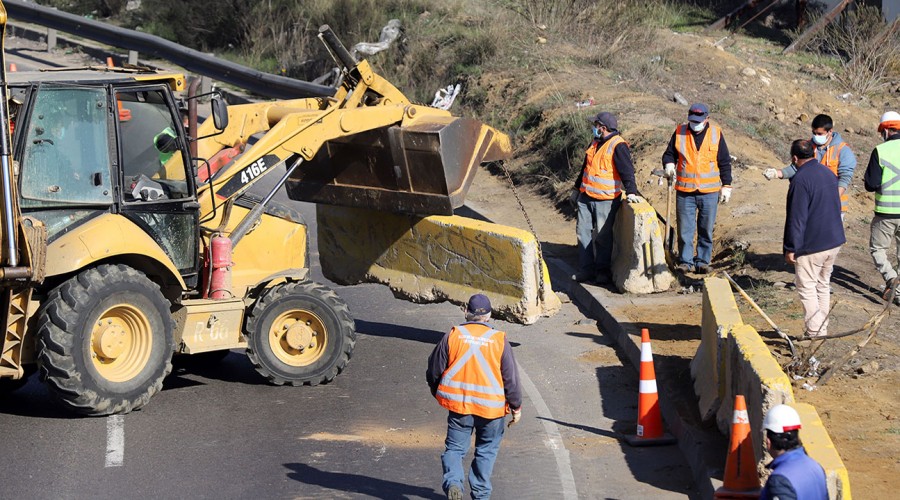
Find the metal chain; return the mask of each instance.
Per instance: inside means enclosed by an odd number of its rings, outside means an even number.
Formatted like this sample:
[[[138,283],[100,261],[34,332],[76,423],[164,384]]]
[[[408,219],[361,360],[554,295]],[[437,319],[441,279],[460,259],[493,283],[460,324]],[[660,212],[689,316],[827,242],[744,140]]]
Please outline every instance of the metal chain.
[[[503,162],[499,160],[498,164],[503,171],[510,184],[513,193],[531,233],[535,238],[537,245],[537,249],[539,261],[539,268],[538,272],[539,286],[538,292],[539,296],[538,300],[542,300],[544,293],[544,281],[543,272],[545,263],[543,258],[541,244],[533,225],[519,196],[515,185],[510,173]]]

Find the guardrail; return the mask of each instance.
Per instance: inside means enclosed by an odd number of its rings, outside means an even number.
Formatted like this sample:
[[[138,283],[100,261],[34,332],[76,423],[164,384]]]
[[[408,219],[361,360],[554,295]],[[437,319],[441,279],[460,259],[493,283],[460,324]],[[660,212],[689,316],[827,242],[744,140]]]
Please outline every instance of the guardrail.
[[[36,24],[75,35],[104,44],[167,60],[190,71],[242,88],[257,94],[278,99],[326,96],[334,95],[334,88],[263,72],[228,61],[222,60],[153,35],[110,25],[20,0],[5,0],[4,4],[10,17],[16,20]]]

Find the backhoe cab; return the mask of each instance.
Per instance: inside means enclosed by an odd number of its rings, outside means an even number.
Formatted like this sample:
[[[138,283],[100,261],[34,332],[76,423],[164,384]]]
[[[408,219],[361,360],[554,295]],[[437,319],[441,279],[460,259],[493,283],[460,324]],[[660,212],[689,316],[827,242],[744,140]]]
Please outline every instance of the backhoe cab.
[[[415,214],[448,214],[461,204],[478,164],[510,155],[509,138],[477,121],[452,117],[448,112],[411,104],[403,94],[372,71],[366,61],[355,62],[327,28],[321,36],[343,67],[343,80],[333,96],[230,106],[213,97],[211,119],[186,126],[177,93],[186,89],[182,74],[100,68],[3,75],[2,85],[10,99],[0,106],[5,124],[2,128],[2,261],[0,267],[6,329],[0,341],[0,390],[16,389],[35,364],[52,394],[71,409],[89,415],[124,413],[143,406],[160,389],[174,355],[245,349],[255,368],[273,384],[312,385],[332,380],[348,363],[357,336],[349,308],[333,291],[308,279],[307,225],[292,205],[274,196],[285,185],[291,199]],[[261,191],[259,180],[274,173],[277,180]]]

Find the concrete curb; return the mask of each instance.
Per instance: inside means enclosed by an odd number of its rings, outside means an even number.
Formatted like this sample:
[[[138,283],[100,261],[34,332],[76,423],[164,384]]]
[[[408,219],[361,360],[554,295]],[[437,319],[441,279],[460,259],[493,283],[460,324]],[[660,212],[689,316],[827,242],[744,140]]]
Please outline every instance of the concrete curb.
[[[704,457],[706,453],[703,446],[705,439],[692,427],[685,423],[676,410],[673,403],[662,391],[659,395],[661,413],[672,434],[677,438],[678,446],[692,471],[694,480],[701,498],[712,498],[716,488],[720,485],[717,480],[715,485],[711,472],[715,469],[710,467]],[[574,303],[582,307],[590,316],[599,322],[605,334],[609,334],[621,348],[637,373],[640,365],[640,338],[629,335],[621,324],[607,309],[583,284],[572,281],[567,292]],[[574,271],[566,262],[553,258],[548,258],[547,263],[557,268],[570,277]]]

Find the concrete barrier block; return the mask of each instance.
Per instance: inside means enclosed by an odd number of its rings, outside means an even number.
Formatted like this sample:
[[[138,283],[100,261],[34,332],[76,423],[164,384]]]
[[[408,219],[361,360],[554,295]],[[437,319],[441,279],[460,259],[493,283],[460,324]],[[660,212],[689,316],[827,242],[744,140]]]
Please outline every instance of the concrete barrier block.
[[[612,272],[615,285],[622,292],[641,294],[667,291],[675,280],[667,266],[662,234],[656,212],[647,202],[634,204],[623,203],[617,214],[614,229],[614,240]]]
[[[828,487],[829,498],[833,500],[851,500],[851,492],[848,471],[835,447],[816,410],[812,405],[801,403],[790,404],[800,415],[802,426],[800,433],[800,438],[808,455],[818,462],[826,472]]]
[[[691,375],[694,382],[695,393],[698,397],[701,418],[705,421],[713,419],[725,394],[725,345],[729,331],[734,327],[743,323],[729,283],[725,279],[709,277],[705,279],[702,302],[701,343],[691,363]]]
[[[717,415],[718,428],[725,434],[729,435],[733,416],[734,395],[743,395],[746,401],[751,427],[754,431],[753,438],[754,449],[760,472],[765,473],[764,463],[765,455],[762,421],[769,409],[777,404],[794,403],[794,397],[791,383],[755,329],[749,325],[737,325],[731,329],[726,345],[726,390]]]
[[[448,300],[463,305],[472,293],[484,293],[491,299],[495,317],[527,324],[534,323],[540,316],[550,316],[559,310],[561,304],[551,287],[548,269],[538,255],[537,242],[531,232],[457,216],[418,217],[351,208],[320,205],[317,210],[319,256],[324,275],[335,283],[346,284],[373,282],[387,284],[396,296],[416,302],[437,302]]]

